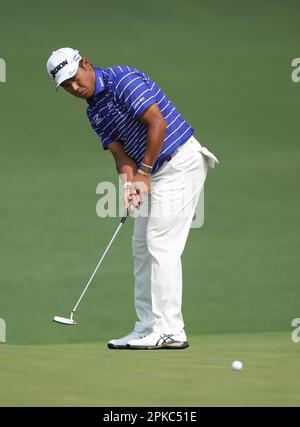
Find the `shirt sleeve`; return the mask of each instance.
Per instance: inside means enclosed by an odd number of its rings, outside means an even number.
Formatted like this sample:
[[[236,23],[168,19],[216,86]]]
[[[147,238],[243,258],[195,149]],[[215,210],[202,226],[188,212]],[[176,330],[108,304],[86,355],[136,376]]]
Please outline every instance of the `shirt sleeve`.
[[[141,76],[138,72],[133,72],[125,74],[120,74],[117,83],[116,81],[115,92],[117,98],[125,110],[129,112],[134,118],[139,119],[145,111],[149,107],[156,102],[155,97],[147,83],[147,80]]]
[[[99,136],[101,140],[102,144],[104,150],[107,150],[109,145],[114,141],[107,135],[103,134],[100,133]]]

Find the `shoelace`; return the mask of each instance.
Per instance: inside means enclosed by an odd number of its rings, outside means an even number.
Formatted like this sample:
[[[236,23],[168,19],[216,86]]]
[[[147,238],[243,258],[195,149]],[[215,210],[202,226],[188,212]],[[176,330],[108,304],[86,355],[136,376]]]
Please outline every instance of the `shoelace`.
[[[174,334],[163,334],[163,336],[162,334],[156,344],[157,345],[159,345],[160,341],[162,340],[161,344],[164,344],[170,341],[167,340],[170,340],[174,342],[176,341],[173,338]]]

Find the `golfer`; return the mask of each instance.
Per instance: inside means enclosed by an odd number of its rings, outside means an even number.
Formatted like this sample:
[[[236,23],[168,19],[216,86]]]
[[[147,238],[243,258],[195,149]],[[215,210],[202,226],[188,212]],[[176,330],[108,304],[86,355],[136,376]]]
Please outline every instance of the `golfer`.
[[[134,263],[135,288],[134,295],[137,320],[132,331],[125,337],[108,341],[108,347],[112,349],[182,349],[188,347],[182,312],[182,279],[181,258],[188,235],[197,202],[206,178],[208,165],[213,167],[217,160],[215,156],[199,144],[193,135],[195,131],[182,116],[160,87],[144,73],[133,67],[127,66],[113,66],[109,68],[98,68],[92,65],[87,58],[81,57],[78,51],[71,48],[62,48],[52,53],[47,63],[47,71],[58,87],[62,86],[69,94],[87,100],[87,115],[92,127],[101,140],[104,150],[109,150],[115,159],[116,168],[123,181],[125,205],[133,209],[135,218],[132,244]]]

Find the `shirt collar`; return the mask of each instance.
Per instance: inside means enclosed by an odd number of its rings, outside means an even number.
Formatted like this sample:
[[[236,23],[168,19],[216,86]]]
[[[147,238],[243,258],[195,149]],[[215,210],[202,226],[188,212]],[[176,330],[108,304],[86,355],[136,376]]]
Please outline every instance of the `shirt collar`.
[[[103,78],[102,70],[100,68],[96,68],[95,66],[96,80],[96,82],[95,91],[93,96],[95,96],[99,93],[104,90],[105,86],[105,84]]]
[[[105,89],[105,82],[104,82],[102,70],[100,68],[94,67],[96,77],[95,82],[95,90],[93,95],[90,99],[91,101],[95,101],[96,96]]]

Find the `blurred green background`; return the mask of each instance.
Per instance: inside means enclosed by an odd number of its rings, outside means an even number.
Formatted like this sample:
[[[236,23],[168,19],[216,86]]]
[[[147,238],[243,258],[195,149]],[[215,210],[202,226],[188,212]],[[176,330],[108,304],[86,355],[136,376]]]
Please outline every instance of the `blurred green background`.
[[[219,167],[209,173],[205,189],[205,226],[191,231],[183,259],[184,279],[184,314],[187,333],[195,335],[256,332],[291,331],[291,319],[300,316],[299,257],[299,159],[299,103],[300,85],[291,81],[291,60],[299,55],[299,1],[206,1],[186,0],[141,2],[136,0],[106,2],[97,0],[84,2],[55,0],[50,3],[13,1],[1,3],[0,24],[0,55],[7,62],[7,83],[0,83],[1,197],[1,266],[0,317],[7,321],[7,344],[81,343],[119,337],[131,330],[135,320],[131,248],[132,219],[127,223],[111,249],[76,315],[78,326],[67,329],[51,322],[53,315],[68,316],[118,223],[118,218],[98,218],[96,214],[96,185],[102,181],[118,182],[111,155],[103,150],[97,137],[90,128],[85,112],[85,102],[71,97],[61,90],[57,94],[46,72],[46,61],[52,50],[67,46],[75,47],[98,67],[123,64],[133,65],[150,75],[166,92],[180,111],[196,130],[195,136],[216,154],[220,161]]]

